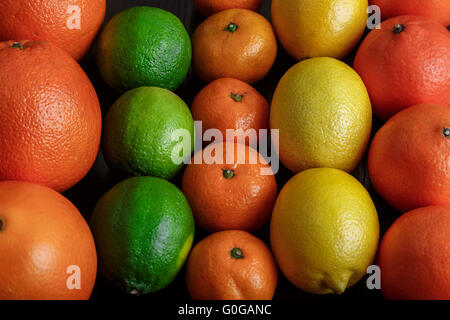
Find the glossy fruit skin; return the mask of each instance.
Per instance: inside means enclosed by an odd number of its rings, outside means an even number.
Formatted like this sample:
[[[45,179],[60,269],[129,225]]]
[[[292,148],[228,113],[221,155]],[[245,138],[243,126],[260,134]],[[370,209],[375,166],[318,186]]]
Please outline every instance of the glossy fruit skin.
[[[345,57],[358,43],[365,30],[367,18],[367,12],[368,0],[317,0],[313,1],[307,0],[272,0],[271,14],[272,22],[278,38],[283,46],[290,55],[298,60],[314,57],[330,57],[339,59]]]
[[[71,56],[77,60],[81,60],[89,50],[104,20],[106,7],[106,0],[60,0],[56,1],[30,0],[26,1],[20,0],[2,0],[0,3],[0,41],[17,40],[25,39],[32,40],[44,40],[49,42],[68,52]],[[80,29],[67,27],[73,22],[73,18],[76,12],[69,10],[71,6],[79,7]]]
[[[415,104],[428,103],[450,106],[450,38],[449,31],[437,22],[422,17],[412,16],[401,16],[389,19],[383,22],[380,29],[373,29],[364,40],[359,48],[354,61],[354,67],[363,80],[368,90],[373,106],[374,114],[379,118],[385,120],[401,110]],[[393,32],[396,25],[405,25],[404,30],[398,33]]]
[[[0,179],[28,181],[45,185],[59,191],[64,191],[79,182],[86,174],[94,163],[99,149],[101,130],[101,111],[95,90],[84,72],[73,58],[62,50],[46,42],[38,41],[25,41],[19,42],[24,49],[12,48],[13,41],[0,43],[0,134]]]
[[[93,238],[87,224],[79,212],[71,202],[55,191],[46,187],[31,183],[11,181],[1,181],[0,186],[0,218],[2,222],[0,237],[0,300],[87,300],[90,296],[95,283],[97,268],[97,261],[96,250]],[[80,273],[80,289],[68,289],[67,285],[70,276],[74,274],[68,267],[78,265]]]
[[[277,41],[271,25],[261,14],[245,9],[229,9],[210,16],[197,27],[192,38],[193,50],[193,66],[201,80],[208,83],[219,78],[228,77],[237,79],[251,84],[260,80],[269,72],[275,61],[277,53]],[[233,22],[238,28],[233,32],[225,29]]]
[[[444,135],[444,129],[450,127],[450,108],[436,105],[424,104],[410,107],[400,112],[394,116],[378,131],[373,140],[369,150],[368,167],[372,184],[380,195],[395,208],[401,211],[406,211],[425,206],[450,204],[450,138]]]
[[[212,128],[219,129],[222,133],[224,140],[238,142],[241,136],[242,142],[248,144],[252,142],[246,136],[246,131],[252,129],[256,130],[256,139],[260,129],[267,129],[269,125],[269,105],[266,99],[251,86],[244,82],[236,79],[228,78],[220,78],[210,83],[199,92],[192,103],[191,111],[195,121],[202,121],[203,132]],[[237,139],[227,137],[226,129],[242,130]]]
[[[376,5],[380,7],[382,19],[388,19],[396,16],[407,15],[414,15],[427,17],[436,21],[442,24],[446,27],[450,24],[450,7],[447,0],[405,0],[401,1],[391,0],[370,0],[370,5]]]
[[[366,269],[372,262],[376,253],[379,236],[379,226],[377,212],[368,192],[354,177],[340,170],[328,168],[317,168],[304,171],[296,175],[284,186],[279,195],[274,208],[272,216],[270,233],[272,250],[279,266],[283,273],[294,285],[307,292],[315,294],[343,293],[345,289],[357,283],[366,273]]]
[[[169,90],[155,87],[141,87],[129,91],[124,94],[115,102],[106,115],[102,147],[106,162],[118,174],[124,176],[154,176],[166,179],[171,179],[183,168],[183,163],[174,163],[172,159],[172,153],[180,143],[178,139],[174,139],[173,135],[178,130],[182,129],[189,133],[190,138],[183,139],[182,144],[187,144],[186,148],[190,152],[183,157],[189,159],[194,147],[194,123],[189,109],[183,100]]]
[[[123,181],[116,185],[101,198],[96,207],[91,218],[90,223],[98,249],[99,259],[99,272],[106,280],[126,293],[136,295],[157,291],[164,288],[173,281],[186,260],[192,245],[194,236],[194,222],[189,205],[181,191],[168,181],[153,177],[135,177]]]
[[[195,5],[202,14],[207,17],[211,15],[225,10],[238,8],[242,9],[246,9],[254,11],[258,11],[262,8],[263,0],[218,0],[220,1],[214,0],[194,0]]]
[[[305,169],[320,167],[331,167],[350,172],[354,170],[360,161],[368,145],[371,132],[372,120],[371,105],[367,91],[361,79],[353,69],[342,62],[331,58],[322,57],[309,59],[301,62],[292,67],[283,77],[278,84],[273,97],[270,113],[270,129],[279,129],[279,152],[281,162],[295,174]]]
[[[269,218],[277,195],[277,185],[271,168],[257,151],[245,145],[228,142],[218,142],[207,147],[200,153],[194,156],[191,162],[187,167],[183,176],[182,189],[192,208],[196,223],[205,230],[209,232],[237,229],[251,232],[260,229]],[[214,163],[214,156],[219,155],[219,150],[223,150],[222,164]],[[225,177],[223,170],[234,170],[234,176],[230,178]],[[195,158],[202,155],[203,164],[195,164]],[[227,157],[231,159],[234,151],[234,161],[227,161]],[[245,155],[245,159],[238,158],[238,154]],[[255,159],[256,163],[252,163],[249,159]],[[261,169],[265,171],[263,175]]]
[[[108,85],[120,92],[143,86],[155,86],[175,90],[183,82],[190,67],[192,52],[190,38],[182,22],[174,14],[158,8],[142,6],[129,8],[117,14],[107,23],[98,40],[97,61],[100,73]]]
[[[381,289],[385,298],[391,300],[450,300],[450,206],[430,206],[417,209],[404,214],[394,222],[384,236],[379,249],[378,264],[381,270]]]
[[[270,249],[258,238],[244,231],[233,230],[214,233],[201,241],[193,248],[187,263],[186,277],[188,290],[192,299],[197,300],[272,300],[278,280],[278,271]],[[233,258],[230,251],[236,248],[240,249],[244,258]]]

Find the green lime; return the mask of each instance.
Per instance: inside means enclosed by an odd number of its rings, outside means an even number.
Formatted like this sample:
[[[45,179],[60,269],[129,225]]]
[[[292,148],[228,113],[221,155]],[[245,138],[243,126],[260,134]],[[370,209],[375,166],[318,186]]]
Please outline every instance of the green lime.
[[[141,86],[155,86],[175,90],[183,81],[191,64],[192,49],[189,35],[181,21],[174,15],[162,9],[151,7],[143,6],[139,7],[132,7],[117,14],[107,23],[98,40],[97,59],[98,67],[103,78],[110,86],[121,92]]]
[[[91,218],[90,225],[95,239],[99,262],[99,271],[105,280],[131,294],[144,294],[162,289],[169,285],[175,278],[186,260],[192,246],[194,235],[194,222],[191,210],[185,197],[179,189],[168,181],[153,177],[135,177],[123,181],[115,186],[102,197],[96,207]]]
[[[169,179],[176,175],[183,166],[184,159],[189,159],[194,149],[194,124],[192,116],[188,107],[183,100],[173,93],[165,89],[154,87],[141,87],[129,91],[122,95],[112,106],[106,116],[103,134],[103,152],[107,163],[116,172],[124,176],[152,176]]]

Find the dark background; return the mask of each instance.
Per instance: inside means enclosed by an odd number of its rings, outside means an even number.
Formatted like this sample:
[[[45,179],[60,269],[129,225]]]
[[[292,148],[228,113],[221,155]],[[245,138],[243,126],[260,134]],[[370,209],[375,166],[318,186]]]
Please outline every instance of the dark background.
[[[119,181],[108,169],[100,152],[94,166],[85,178],[73,188],[64,193],[78,208],[86,219],[88,220],[97,202],[103,194]],[[105,23],[115,14],[129,7],[143,5],[159,7],[175,14],[184,24],[190,35],[205,18],[194,8],[193,0],[107,0],[107,7]],[[274,299],[344,300],[359,299],[383,299],[379,290],[367,290],[365,278],[341,295],[331,295],[319,296],[306,293],[295,287],[280,273],[279,282]],[[390,208],[376,193],[371,186],[367,170],[367,161],[366,156],[360,165],[353,174],[370,192],[378,211],[382,235],[400,214]],[[96,89],[104,115],[112,104],[119,96],[106,85],[99,75],[95,61],[95,45],[81,63]],[[286,53],[280,45],[277,59],[273,68],[265,78],[253,86],[270,102],[277,83],[286,71],[297,62]],[[186,287],[183,268],[175,281],[167,288],[158,292],[138,297],[127,297],[131,299],[149,299],[153,301],[187,301],[189,297]],[[200,81],[191,68],[186,79],[176,92],[188,105],[205,84]],[[91,299],[127,298],[119,291],[98,279]],[[282,166],[276,176],[279,190],[293,176],[287,169]],[[255,234],[269,245],[269,231],[268,224]],[[265,0],[261,13],[270,20],[270,0]],[[196,227],[196,238],[194,244],[208,235]],[[380,127],[380,122],[374,119],[373,133]],[[179,187],[182,173],[172,180]],[[352,64],[354,52],[345,59],[348,64]]]

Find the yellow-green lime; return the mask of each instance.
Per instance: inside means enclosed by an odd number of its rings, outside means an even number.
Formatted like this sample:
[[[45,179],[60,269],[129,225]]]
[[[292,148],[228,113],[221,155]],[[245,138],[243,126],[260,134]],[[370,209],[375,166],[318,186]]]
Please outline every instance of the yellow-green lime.
[[[155,87],[140,87],[129,91],[124,94],[112,105],[105,118],[102,147],[106,162],[118,174],[124,176],[154,176],[166,179],[170,179],[176,175],[183,166],[184,159],[189,159],[194,147],[194,124],[192,116],[188,107],[183,100],[169,90]]]

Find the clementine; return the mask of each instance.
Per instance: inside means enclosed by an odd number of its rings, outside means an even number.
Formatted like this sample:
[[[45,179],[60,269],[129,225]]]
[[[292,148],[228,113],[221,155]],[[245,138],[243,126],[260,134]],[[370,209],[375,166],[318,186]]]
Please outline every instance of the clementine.
[[[390,119],[378,132],[373,140],[369,153],[368,166],[370,177],[375,188],[382,197],[394,207],[402,211],[433,205],[450,205],[450,107],[424,104],[410,107],[402,111]]]
[[[238,8],[247,9],[255,11],[260,11],[263,1],[264,0],[194,0],[195,5],[197,8],[203,15],[208,16],[221,11],[229,9]]]
[[[251,86],[244,82],[236,79],[228,78],[221,78],[212,82],[200,91],[193,101],[191,109],[194,120],[202,121],[202,127],[204,131],[211,129],[219,129],[225,139],[229,141],[245,143],[249,144],[251,141],[245,137],[252,137],[257,138],[259,129],[267,129],[269,124],[269,105],[266,99]],[[236,136],[226,138],[228,129],[236,130]],[[251,135],[250,129],[256,130],[255,134]],[[252,141],[256,143],[256,138]]]
[[[395,221],[383,237],[379,250],[378,264],[381,270],[381,287],[384,298],[394,300],[450,300],[450,206],[431,206],[413,210],[403,215]]]
[[[450,106],[450,38],[449,31],[439,23],[423,17],[413,16],[398,16],[381,23],[381,29],[375,29],[370,32],[359,48],[354,61],[354,67],[363,80],[368,90],[372,103],[374,114],[381,119],[386,119],[403,109],[415,104],[430,103]]]
[[[210,145],[193,157],[192,163],[188,165],[183,176],[182,189],[192,209],[196,223],[204,229],[211,232],[234,229],[253,231],[261,227],[269,218],[277,196],[277,185],[272,170],[262,156],[255,150],[246,145],[228,142],[219,142]],[[197,164],[199,159],[203,159],[201,164]]]
[[[450,6],[448,0],[404,0],[400,1],[396,0],[370,0],[370,4],[379,6],[381,10],[382,19],[386,19],[397,16],[404,15],[415,15],[428,17],[441,23],[445,26],[450,25]]]
[[[99,148],[101,129],[101,113],[96,93],[89,79],[74,59],[64,51],[49,43],[41,41],[27,41],[17,42],[0,42],[0,180],[17,180],[33,182],[48,186],[58,191],[64,191],[82,179],[94,163]]]
[[[32,40],[45,40],[51,42],[60,48],[65,50],[79,61],[86,54],[94,40],[104,20],[106,5],[106,0],[61,0],[55,1],[31,0],[2,0],[0,3],[0,41],[25,39]]]
[[[272,26],[262,15],[247,9],[229,9],[218,13],[211,16],[198,26],[194,33],[192,40],[193,50],[193,65],[200,78],[205,82],[210,82],[218,78],[227,77],[235,78],[250,83],[257,82],[267,74],[274,63],[277,53],[277,42]]]
[[[187,263],[186,277],[188,290],[192,299],[199,300],[272,300],[278,279],[277,267],[270,250],[260,239],[244,231],[230,230],[212,234],[197,244],[192,250]]]
[[[0,187],[0,300],[15,300],[49,300],[57,299],[68,300],[89,299],[95,282],[97,266],[97,259],[94,241],[88,226],[79,212],[71,202],[58,193],[46,187],[30,183],[11,181],[1,181]]]

